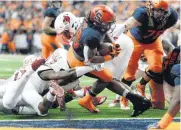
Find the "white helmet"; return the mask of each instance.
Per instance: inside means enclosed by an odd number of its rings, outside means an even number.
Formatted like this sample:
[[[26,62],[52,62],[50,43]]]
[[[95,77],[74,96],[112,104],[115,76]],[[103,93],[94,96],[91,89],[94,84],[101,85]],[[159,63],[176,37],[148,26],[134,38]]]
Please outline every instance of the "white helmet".
[[[82,23],[83,23],[84,17],[76,17],[76,19],[72,22],[70,27],[69,30],[72,34],[75,34]]]
[[[23,61],[23,67],[26,67],[32,64],[35,60],[36,58],[37,60],[37,56],[33,55],[30,55],[26,57],[25,58]]]
[[[65,31],[66,30],[71,31],[69,29],[71,25],[74,21],[76,18],[76,16],[70,12],[64,12],[60,14],[59,14],[55,21],[54,26],[55,29],[57,33],[61,33]]]

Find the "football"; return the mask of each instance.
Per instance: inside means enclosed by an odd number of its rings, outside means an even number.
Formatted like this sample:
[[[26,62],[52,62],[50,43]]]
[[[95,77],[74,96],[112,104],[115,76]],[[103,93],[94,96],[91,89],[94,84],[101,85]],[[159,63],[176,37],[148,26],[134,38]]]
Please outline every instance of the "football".
[[[102,43],[97,49],[97,51],[100,56],[104,56],[110,53],[111,51],[112,53],[113,47],[114,46],[110,43]]]

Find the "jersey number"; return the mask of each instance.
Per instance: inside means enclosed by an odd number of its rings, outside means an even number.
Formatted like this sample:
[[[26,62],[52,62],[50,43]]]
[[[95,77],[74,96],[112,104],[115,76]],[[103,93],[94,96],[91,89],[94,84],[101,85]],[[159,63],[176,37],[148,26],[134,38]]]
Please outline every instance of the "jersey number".
[[[165,30],[159,30],[158,32],[157,30],[148,30],[148,32],[151,33],[149,35],[146,36],[144,36],[144,38],[148,38],[148,37],[151,37],[154,36],[153,39],[155,39],[160,36],[160,35],[163,34],[163,33]],[[155,35],[155,36],[154,36]]]

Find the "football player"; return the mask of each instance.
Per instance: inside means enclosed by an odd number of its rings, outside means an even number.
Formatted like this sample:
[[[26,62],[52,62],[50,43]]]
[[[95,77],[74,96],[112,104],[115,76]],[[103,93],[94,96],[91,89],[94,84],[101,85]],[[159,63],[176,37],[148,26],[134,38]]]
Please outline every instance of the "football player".
[[[145,96],[145,87],[147,83],[151,80],[151,85],[150,86],[152,90],[152,95],[157,95],[158,90],[161,97],[159,101],[156,99],[152,98],[152,104],[156,106],[157,104],[159,108],[164,108],[165,104],[164,94],[163,93],[163,89],[159,89],[162,85],[161,75],[162,67],[163,50],[160,38],[159,36],[167,29],[175,25],[175,27],[179,28],[180,23],[178,19],[178,15],[177,13],[173,8],[169,7],[169,4],[167,0],[150,0],[148,6],[137,8],[129,19],[124,22],[125,28],[125,30],[129,30],[127,34],[132,40],[134,44],[134,50],[130,60],[122,81],[128,85],[129,87],[135,79],[135,74],[137,70],[138,66],[138,62],[142,54],[147,58],[147,61],[149,65],[147,69],[146,70],[144,75],[140,81],[136,86],[137,89],[142,96]]]
[[[42,26],[43,34],[41,35],[42,49],[42,57],[44,58],[48,58],[53,51],[58,48],[62,47],[62,45],[58,43],[57,39],[56,38],[56,32],[54,28],[54,22],[56,18],[60,12],[60,10],[59,10],[62,4],[62,1],[50,1],[49,4],[49,8],[46,9],[44,13],[44,20]]]
[[[153,124],[148,126],[148,129],[163,129],[167,128],[167,126],[171,123],[173,119],[179,111],[180,109],[180,47],[181,46],[177,47],[164,59],[163,66],[164,67],[163,74],[164,79],[166,82],[165,86],[166,85],[174,88],[173,90],[172,97],[170,101],[168,109],[164,116],[163,116],[159,122]]]
[[[144,74],[145,71],[148,66],[147,60],[144,56],[143,54],[140,59],[138,64],[139,64],[137,72],[136,70],[135,79],[137,79],[141,78]],[[109,104],[109,107],[118,107],[119,105],[120,109],[124,109],[125,110],[130,108],[128,104],[128,102],[121,101],[125,99],[119,96],[121,95],[116,95],[115,99]],[[167,54],[171,53],[174,48],[174,45],[173,47],[172,43],[165,39],[162,39],[162,43],[164,51],[164,55],[169,55]],[[151,97],[152,99],[152,96],[154,96],[153,98],[156,99],[158,100],[156,101],[159,101],[160,95],[159,96],[160,91],[162,92],[164,89],[164,93],[166,100],[170,97],[170,92],[169,92],[166,90],[170,88],[167,88],[165,85],[164,88],[160,87],[161,90],[159,90],[157,88],[157,92],[155,92],[159,94],[155,95],[151,95]],[[163,107],[159,107],[159,105],[157,105],[151,104],[153,105],[152,107],[156,109],[163,109]],[[150,98],[150,95],[146,95],[147,98]]]
[[[40,67],[37,71],[32,74],[28,81],[27,80],[23,80],[24,82],[27,81],[26,85],[24,84],[25,88],[19,92],[19,98],[17,94],[16,97],[18,100],[16,103],[17,106],[17,102],[22,100],[26,103],[20,103],[22,104],[26,104],[25,107],[21,107],[20,112],[21,114],[25,113],[32,114],[37,113],[42,116],[47,114],[48,110],[51,106],[51,105],[55,98],[55,94],[59,99],[63,94],[63,92],[77,86],[79,82],[77,79],[82,75],[97,68],[98,67],[92,66],[93,67],[88,66],[76,67],[76,69],[69,69],[66,58],[66,51],[63,49],[57,49],[53,54],[53,55],[48,58],[45,64],[45,65],[40,66]],[[44,92],[42,91],[48,88],[48,87],[52,87],[43,100],[43,98],[40,94]],[[45,80],[58,80],[59,78],[59,83],[64,90],[63,90],[59,88],[61,87],[53,81],[51,81],[48,85],[48,81]],[[3,101],[8,92],[8,94],[11,95],[12,91],[5,91],[5,93],[3,96]],[[11,98],[10,102],[14,102],[15,100]],[[12,109],[16,106],[14,104],[14,106],[10,108],[10,107],[7,109]],[[4,86],[8,86],[7,84],[3,84]],[[18,85],[22,87],[22,84]],[[18,76],[21,77],[21,75]]]
[[[21,98],[21,93],[22,93],[27,82],[27,81],[30,77],[36,70],[40,65],[45,63],[45,59],[41,58],[37,58],[37,57],[33,55],[29,55],[31,56],[27,56],[24,60],[24,63],[22,67],[21,67],[16,71],[15,72],[10,78],[2,82],[1,85],[0,89],[2,101],[1,104],[2,102],[1,106],[5,107],[7,109],[11,109],[15,108],[15,107],[20,100]]]
[[[89,52],[93,52],[97,51],[95,49],[101,45],[98,44],[102,43],[104,36],[111,27],[112,23],[115,20],[108,21],[103,17],[101,16],[105,15],[109,15],[112,16],[108,18],[114,18],[111,12],[109,7],[102,5],[104,6],[97,6],[93,8],[84,20],[83,24],[80,27],[76,34],[73,38],[73,44],[71,48],[69,49],[68,54],[68,60],[70,67],[86,65],[94,63],[101,63],[106,61],[104,60],[110,60],[112,59],[114,55],[110,54],[103,57],[104,56],[96,56],[92,53],[87,53]],[[92,74],[99,79],[93,86],[93,90],[95,90],[95,86],[99,86],[97,92],[93,94],[92,90],[90,90],[88,95],[87,95],[79,101],[79,104],[87,109],[91,112],[96,112],[100,111],[92,104],[92,98],[97,94],[102,91],[109,82],[112,81],[113,77],[110,70],[108,69],[104,69],[104,70],[97,72],[91,72],[91,75]],[[116,92],[115,91],[121,94],[122,96],[124,89],[122,89],[122,85],[116,81],[114,81],[113,86],[117,86],[119,86],[119,90],[115,90],[115,87],[113,91]],[[116,57],[119,53],[121,49],[114,49]],[[144,99],[141,97],[137,97],[137,101],[142,102]],[[147,104],[146,109],[144,105],[143,109],[147,110],[149,107],[148,102],[144,104]],[[105,20],[104,22],[100,22],[100,20]],[[137,96],[131,94],[131,96],[136,97]],[[91,54],[94,56],[93,57],[89,55]],[[137,103],[139,104],[138,106],[142,103]],[[136,103],[133,100],[134,104]],[[100,15],[100,18],[96,18],[99,17]],[[89,58],[92,57],[91,59]],[[129,99],[132,100],[131,98]]]
[[[96,65],[94,66],[85,66],[77,67],[70,69],[66,58],[67,51],[63,49],[59,48],[46,60],[45,64],[40,66],[36,72],[32,74],[32,75],[28,81],[22,94],[22,96],[23,100],[35,110],[38,114],[39,115],[46,115],[49,109],[54,101],[56,95],[56,98],[62,100],[60,99],[63,95],[63,92],[71,89],[79,85],[79,81],[78,78],[88,72],[97,69]],[[47,87],[51,87],[49,92],[44,96],[44,98],[40,95]],[[49,80],[53,80],[54,81],[49,81]],[[63,88],[63,90],[61,89],[59,88]]]

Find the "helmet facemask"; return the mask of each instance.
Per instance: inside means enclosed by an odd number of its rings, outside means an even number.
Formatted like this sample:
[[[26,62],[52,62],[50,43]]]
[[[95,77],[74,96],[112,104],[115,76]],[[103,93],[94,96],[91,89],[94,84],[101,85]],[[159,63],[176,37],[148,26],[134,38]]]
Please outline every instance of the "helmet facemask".
[[[169,16],[170,16],[170,9],[169,8],[167,9],[160,7],[154,7],[152,3],[152,1],[149,1],[148,7],[150,16],[150,19],[151,17],[152,21],[154,21],[157,23],[153,24],[157,26],[157,29],[159,29],[163,27],[165,25],[167,21]]]
[[[167,19],[170,14],[170,12],[162,9],[158,9],[152,8],[152,15],[154,19],[158,22],[162,22],[162,21]]]

